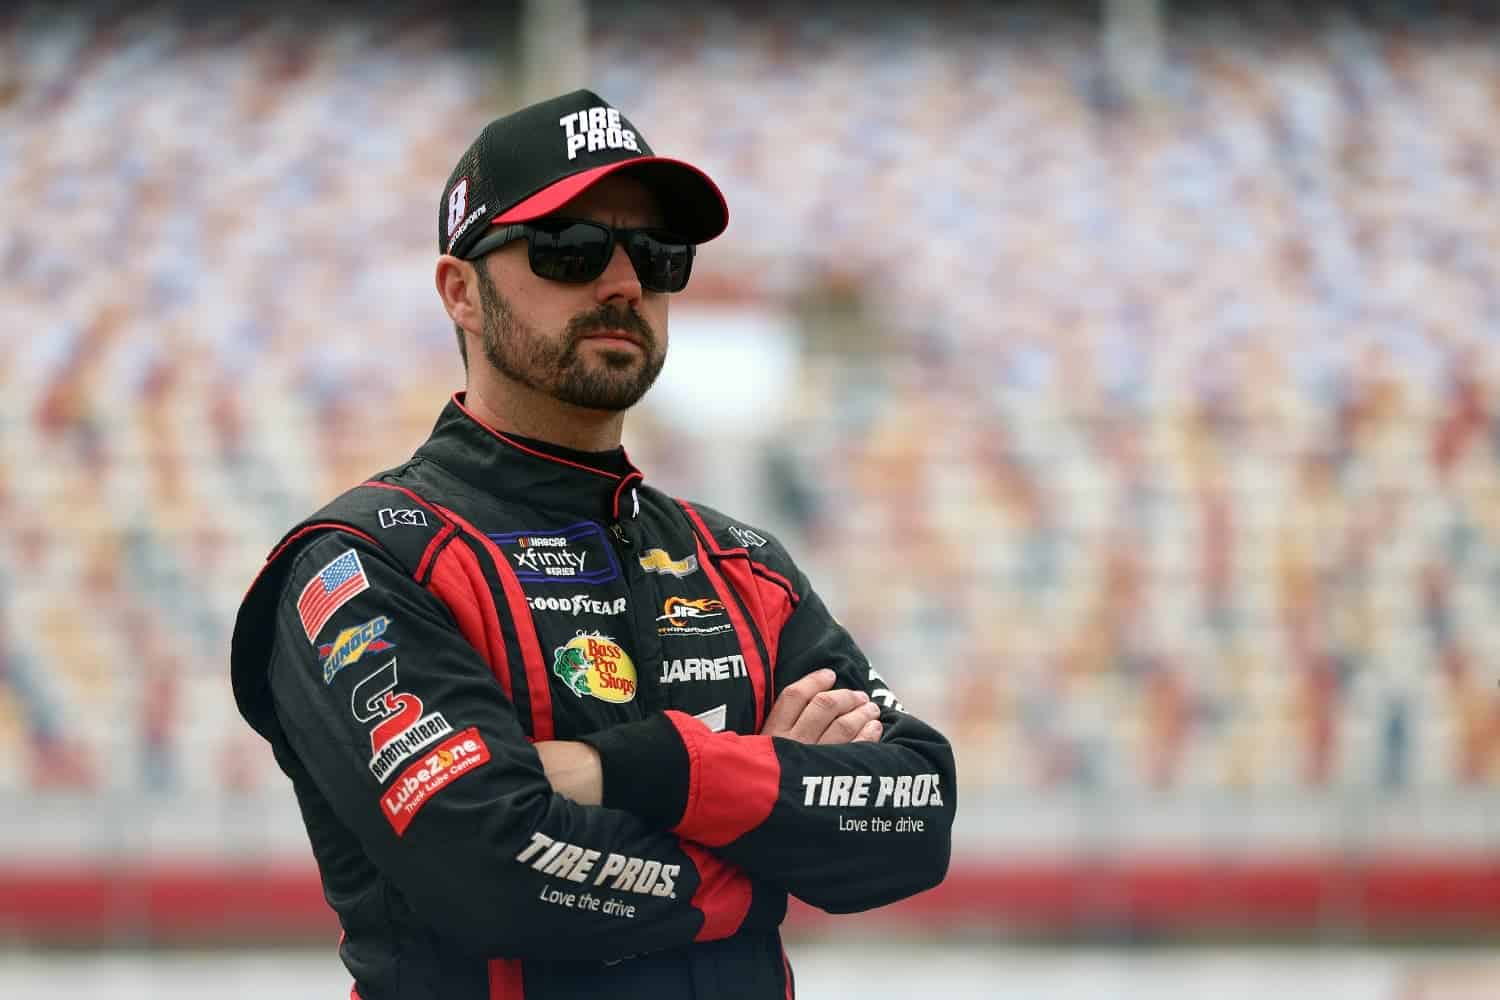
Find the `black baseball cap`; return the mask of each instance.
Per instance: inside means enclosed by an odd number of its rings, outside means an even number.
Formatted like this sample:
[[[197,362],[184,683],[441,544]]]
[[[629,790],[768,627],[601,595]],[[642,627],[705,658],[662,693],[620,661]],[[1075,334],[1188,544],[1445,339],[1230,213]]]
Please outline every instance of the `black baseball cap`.
[[[703,171],[683,161],[656,156],[639,131],[622,113],[590,90],[580,90],[531,105],[489,122],[461,157],[445,185],[439,208],[439,252],[463,257],[491,225],[526,222],[548,214],[605,177],[626,171],[653,190],[665,213],[664,226],[692,243],[704,243],[721,234],[728,225],[728,208],[718,187]]]

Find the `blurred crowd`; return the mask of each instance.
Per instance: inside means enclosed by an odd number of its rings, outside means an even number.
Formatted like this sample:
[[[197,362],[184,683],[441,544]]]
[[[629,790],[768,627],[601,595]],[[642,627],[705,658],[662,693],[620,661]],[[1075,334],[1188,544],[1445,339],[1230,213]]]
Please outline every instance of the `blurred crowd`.
[[[824,316],[809,303],[840,302],[842,337],[811,321],[790,404],[766,420],[740,458],[762,472],[764,527],[785,537],[894,688],[953,737],[969,791],[1487,789],[1500,775],[1500,210],[1500,57],[1493,20],[1448,11],[1375,22],[1332,6],[1311,17],[1202,11],[1176,18],[1153,100],[1124,102],[1100,72],[1098,25],[1053,6],[996,5],[777,7],[591,4],[590,85],[625,110],[658,148],[702,164],[726,190],[732,228],[703,253],[690,295]],[[248,794],[273,782],[274,764],[235,714],[227,689],[227,638],[240,595],[279,533],[344,488],[408,455],[463,374],[431,282],[435,203],[453,159],[496,108],[500,63],[437,11],[332,16],[312,31],[288,15],[38,8],[0,20],[0,251],[7,350],[0,352],[0,511],[0,788]],[[715,488],[721,441],[645,411],[626,439],[649,482],[733,511],[745,505]]]

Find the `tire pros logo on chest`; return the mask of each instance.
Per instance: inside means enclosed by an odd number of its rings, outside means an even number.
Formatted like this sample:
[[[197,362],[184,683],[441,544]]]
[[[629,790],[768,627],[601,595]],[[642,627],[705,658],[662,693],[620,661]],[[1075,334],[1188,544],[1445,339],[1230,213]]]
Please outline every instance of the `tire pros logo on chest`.
[[[571,640],[554,650],[553,672],[579,699],[586,695],[606,702],[618,704],[629,702],[634,698],[638,685],[635,667],[630,657],[615,639],[601,633],[579,631]]]

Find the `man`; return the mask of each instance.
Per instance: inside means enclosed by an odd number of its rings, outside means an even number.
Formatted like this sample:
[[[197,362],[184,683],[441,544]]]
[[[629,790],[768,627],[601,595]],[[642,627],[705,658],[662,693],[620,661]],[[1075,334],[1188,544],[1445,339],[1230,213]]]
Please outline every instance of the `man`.
[[[666,357],[668,297],[686,285],[697,246],[725,230],[728,212],[717,186],[693,166],[655,156],[634,124],[592,92],[578,90],[489,123],[453,170],[440,203],[436,287],[456,328],[468,377],[412,459],[341,496],[287,534],[252,585],[236,622],[231,662],[237,703],[292,780],[328,899],[345,929],[340,951],[360,998],[786,998],[794,988],[778,932],[789,893],[834,913],[874,908],[938,884],[948,866],[955,769],[947,741],[904,710],[774,537],[704,506],[673,499],[645,484],[620,447],[623,415],[649,388]]]

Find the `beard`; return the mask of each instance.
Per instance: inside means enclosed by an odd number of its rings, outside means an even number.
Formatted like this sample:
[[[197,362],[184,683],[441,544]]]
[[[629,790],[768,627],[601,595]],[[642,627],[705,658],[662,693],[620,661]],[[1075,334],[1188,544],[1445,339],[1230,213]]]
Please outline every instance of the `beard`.
[[[484,316],[481,341],[486,360],[500,373],[530,388],[567,403],[587,409],[616,412],[629,409],[643,397],[658,377],[665,361],[665,351],[650,324],[631,308],[605,305],[572,318],[560,338],[549,339],[516,317],[481,266],[476,268]],[[596,364],[582,358],[577,348],[583,338],[610,330],[619,330],[634,334],[640,341],[640,353],[633,350],[601,350]]]

